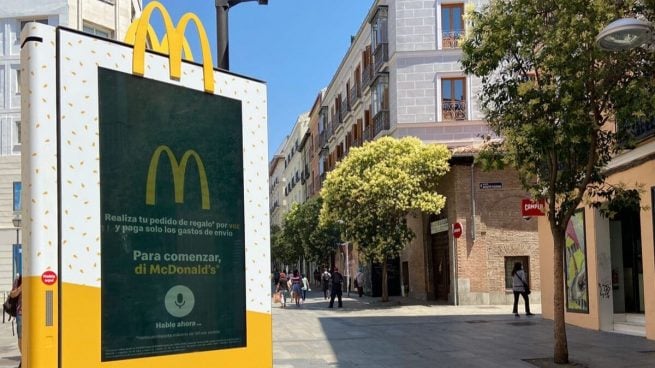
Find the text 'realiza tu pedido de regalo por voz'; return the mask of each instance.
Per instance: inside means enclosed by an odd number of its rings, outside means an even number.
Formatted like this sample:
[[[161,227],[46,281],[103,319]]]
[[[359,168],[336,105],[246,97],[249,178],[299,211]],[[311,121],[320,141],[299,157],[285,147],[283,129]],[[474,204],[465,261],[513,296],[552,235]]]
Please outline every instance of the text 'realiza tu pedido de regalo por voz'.
[[[239,229],[239,224],[231,224],[208,220],[192,220],[180,218],[176,219],[168,217],[154,218],[139,216],[104,214],[105,225],[109,227],[108,231],[127,234],[150,233],[161,233],[181,236],[208,237],[234,237],[234,231]],[[133,272],[137,275],[215,275],[220,267],[221,259],[219,254],[168,252],[164,253],[133,249],[132,254],[132,260],[135,264]]]

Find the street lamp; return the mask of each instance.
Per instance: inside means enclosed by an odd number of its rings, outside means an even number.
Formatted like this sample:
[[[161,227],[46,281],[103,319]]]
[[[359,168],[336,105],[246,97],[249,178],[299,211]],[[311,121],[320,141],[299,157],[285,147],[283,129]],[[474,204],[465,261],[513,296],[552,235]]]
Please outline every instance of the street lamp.
[[[215,0],[217,24],[217,43],[218,63],[218,67],[229,71],[229,48],[228,25],[228,10],[232,7],[242,2],[251,1],[257,1],[261,5],[267,5],[269,0]]]
[[[22,220],[20,214],[16,214],[14,218],[12,220],[13,225],[16,229],[16,244],[19,244],[19,232],[21,225]]]
[[[650,22],[633,18],[622,18],[614,21],[608,25],[600,32],[596,38],[596,44],[602,49],[608,51],[617,51],[626,50],[638,47],[644,44],[649,43],[653,40],[653,26]]]

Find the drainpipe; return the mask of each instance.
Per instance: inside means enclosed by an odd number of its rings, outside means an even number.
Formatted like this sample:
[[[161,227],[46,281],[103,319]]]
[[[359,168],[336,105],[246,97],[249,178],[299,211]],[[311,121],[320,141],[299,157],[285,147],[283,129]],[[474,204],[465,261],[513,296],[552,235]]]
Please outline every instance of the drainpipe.
[[[471,238],[473,242],[475,240],[476,232],[475,220],[476,212],[475,197],[474,174],[474,162],[472,162],[471,167],[471,221]]]
[[[453,238],[453,244],[452,242],[453,248],[453,264],[454,282],[453,289],[454,299],[454,303],[457,307],[459,304],[458,281],[458,273],[457,264],[458,266],[457,257],[457,240],[453,235],[452,240]]]

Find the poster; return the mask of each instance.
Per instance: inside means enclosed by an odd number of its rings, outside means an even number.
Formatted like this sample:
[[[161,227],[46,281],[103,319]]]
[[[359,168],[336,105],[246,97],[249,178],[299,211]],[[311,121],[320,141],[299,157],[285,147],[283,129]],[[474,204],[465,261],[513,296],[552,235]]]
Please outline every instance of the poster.
[[[98,68],[101,232],[101,310],[101,359],[106,361],[239,347],[246,346],[246,314],[242,134],[241,101],[205,93],[108,69]]]
[[[584,209],[579,209],[574,214],[569,221],[565,235],[564,270],[565,274],[566,300],[566,308],[567,312],[574,312],[589,313],[588,301],[589,301],[587,272],[586,263],[586,249]]]

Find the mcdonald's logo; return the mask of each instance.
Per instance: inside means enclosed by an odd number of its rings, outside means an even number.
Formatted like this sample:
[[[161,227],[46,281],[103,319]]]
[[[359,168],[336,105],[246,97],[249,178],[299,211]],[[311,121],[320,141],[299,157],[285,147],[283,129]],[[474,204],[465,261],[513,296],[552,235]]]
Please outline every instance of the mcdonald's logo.
[[[205,92],[214,93],[213,62],[209,42],[203,25],[198,17],[192,13],[187,13],[183,15],[178,24],[174,27],[169,13],[162,4],[156,1],[151,1],[143,10],[140,18],[136,19],[128,29],[125,42],[133,45],[133,74],[143,76],[145,68],[145,55],[146,43],[149,39],[152,49],[169,55],[169,67],[170,77],[177,80],[181,79],[181,68],[182,52],[184,51],[185,58],[193,60],[185,33],[187,26],[191,20],[195,23],[199,36],[202,54],[204,87]],[[166,33],[160,42],[154,29],[150,24],[150,18],[155,9],[159,10],[163,19]]]
[[[190,158],[194,159],[198,168],[198,172],[200,183],[202,209],[209,211],[210,207],[209,188],[205,168],[201,158],[195,150],[187,150],[183,155],[179,164],[172,150],[167,146],[161,144],[153,153],[150,161],[147,178],[146,187],[146,205],[155,205],[156,191],[156,181],[159,161],[162,153],[166,153],[170,162],[173,179],[175,203],[184,203],[184,191],[185,177],[187,165]]]

